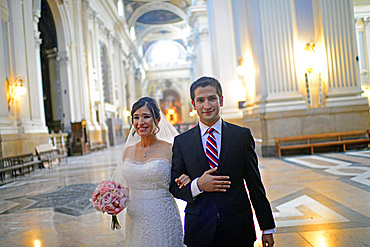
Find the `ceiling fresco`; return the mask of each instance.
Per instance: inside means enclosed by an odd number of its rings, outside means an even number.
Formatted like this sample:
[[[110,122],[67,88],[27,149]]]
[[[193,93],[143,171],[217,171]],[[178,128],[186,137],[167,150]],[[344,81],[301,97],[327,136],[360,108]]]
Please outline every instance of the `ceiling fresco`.
[[[173,13],[169,11],[163,10],[157,10],[153,11],[147,12],[140,17],[137,21],[137,22],[150,25],[157,24],[169,24],[176,23],[183,20],[180,17]]]
[[[150,24],[166,24],[181,21],[181,18],[175,14],[171,12],[162,10],[158,10],[154,11],[150,11],[143,14],[139,19],[141,23]],[[146,0],[148,1],[140,0],[125,0],[124,2],[127,20],[129,20],[133,12],[140,7],[144,6],[146,4],[156,2],[159,6],[163,2],[170,3],[177,6],[184,11],[190,6],[190,0],[174,0],[170,1],[152,0]]]

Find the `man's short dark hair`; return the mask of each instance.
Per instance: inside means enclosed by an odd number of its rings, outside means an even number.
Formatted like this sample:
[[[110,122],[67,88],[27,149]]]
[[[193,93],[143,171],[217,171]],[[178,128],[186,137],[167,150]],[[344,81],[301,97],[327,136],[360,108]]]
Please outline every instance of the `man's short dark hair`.
[[[210,85],[216,88],[216,91],[221,101],[222,95],[222,90],[221,85],[217,79],[210,77],[201,77],[192,83],[190,89],[191,100],[194,102],[195,96],[195,90],[199,87],[205,87]]]

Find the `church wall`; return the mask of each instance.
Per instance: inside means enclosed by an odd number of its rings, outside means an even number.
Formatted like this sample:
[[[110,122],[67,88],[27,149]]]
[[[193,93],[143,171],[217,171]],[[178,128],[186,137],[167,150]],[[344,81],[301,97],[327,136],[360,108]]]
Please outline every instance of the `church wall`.
[[[311,8],[305,8],[307,17],[302,25],[302,10],[298,5],[303,1],[296,1],[268,1],[259,2],[253,1],[245,1],[246,5],[233,0],[234,9],[238,9],[238,14],[242,14],[244,5],[244,13],[247,17],[247,28],[239,23],[239,28],[247,29],[249,33],[248,41],[239,37],[240,45],[237,50],[243,56],[253,61],[254,69],[254,78],[246,76],[246,91],[250,87],[256,93],[247,99],[242,108],[243,112],[243,125],[250,128],[256,140],[257,149],[260,155],[271,156],[275,155],[274,139],[278,137],[294,136],[368,129],[370,124],[368,103],[367,98],[361,96],[361,90],[358,80],[358,66],[355,59],[357,55],[354,31],[352,5],[352,1],[345,0],[337,1],[325,0],[319,1],[313,0]],[[315,51],[313,55],[313,72],[306,72],[308,58],[304,51],[305,44],[311,41],[315,44]]]
[[[86,121],[92,136],[92,141],[108,141],[108,129],[105,122],[108,117],[124,119],[125,127],[130,128],[124,114],[127,109],[128,105],[125,97],[130,94],[135,95],[135,87],[130,87],[131,93],[126,92],[126,84],[134,85],[134,69],[130,68],[138,61],[137,52],[132,49],[133,45],[128,35],[127,23],[115,12],[114,1],[56,1],[47,0],[54,20],[57,36],[58,45],[54,59],[56,74],[51,74],[59,84],[55,91],[62,104],[54,109],[60,109],[65,132],[71,132],[71,122],[77,122]],[[48,138],[43,135],[49,133],[45,120],[40,55],[40,45],[42,41],[39,36],[38,23],[41,16],[41,0],[27,1],[0,1],[1,34],[7,36],[0,40],[0,56],[8,59],[0,63],[0,84],[2,89],[0,96],[0,139],[1,155],[15,154],[33,150],[36,145],[48,142]],[[109,69],[112,93],[112,104],[104,104],[101,73],[99,43],[104,41],[108,49],[108,58],[111,62]],[[12,82],[17,78],[21,78],[27,91],[23,97],[15,99],[8,103],[8,89],[6,77]],[[99,108],[99,114],[95,111]],[[26,146],[29,150],[22,148]]]

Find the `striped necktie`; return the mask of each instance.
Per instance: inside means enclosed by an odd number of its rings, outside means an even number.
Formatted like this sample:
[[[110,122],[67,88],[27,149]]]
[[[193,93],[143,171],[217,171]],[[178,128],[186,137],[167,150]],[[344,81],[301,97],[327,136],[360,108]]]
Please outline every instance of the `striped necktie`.
[[[216,130],[213,128],[209,128],[207,131],[209,134],[207,138],[206,145],[206,154],[209,164],[211,168],[214,168],[218,166],[218,158],[217,143],[215,137],[213,133]]]

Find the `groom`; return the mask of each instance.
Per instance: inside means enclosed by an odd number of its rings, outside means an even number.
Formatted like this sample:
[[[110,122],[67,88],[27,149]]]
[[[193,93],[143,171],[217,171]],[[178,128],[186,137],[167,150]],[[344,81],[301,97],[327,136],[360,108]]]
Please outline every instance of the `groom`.
[[[185,238],[184,242],[188,247],[229,246],[241,246],[252,247],[256,238],[251,203],[255,211],[259,225],[263,233],[262,238],[263,246],[273,246],[274,242],[272,233],[275,233],[275,226],[269,202],[266,196],[259,172],[257,158],[254,148],[254,140],[249,129],[241,127],[225,122],[219,115],[220,109],[223,105],[223,99],[221,85],[216,79],[209,77],[203,77],[193,82],[190,89],[192,104],[200,119],[200,123],[190,130],[176,137],[173,145],[172,168],[170,191],[176,197],[187,201],[185,221]],[[182,174],[188,174],[192,180],[191,184],[180,189],[177,185],[177,178]],[[249,198],[245,186],[247,186],[249,193]]]

